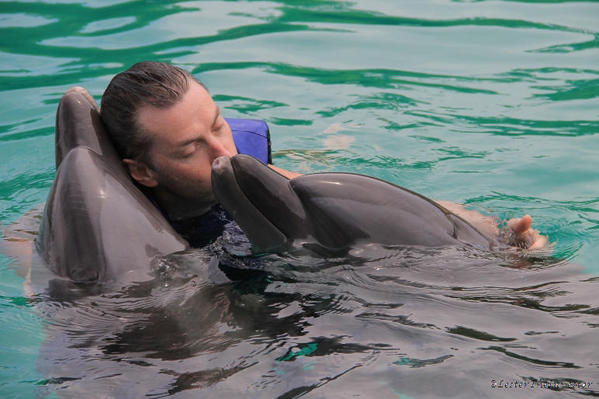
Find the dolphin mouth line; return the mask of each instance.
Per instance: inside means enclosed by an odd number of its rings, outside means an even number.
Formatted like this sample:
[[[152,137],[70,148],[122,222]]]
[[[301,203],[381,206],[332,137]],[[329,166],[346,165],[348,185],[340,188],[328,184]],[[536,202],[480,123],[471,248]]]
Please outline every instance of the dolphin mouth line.
[[[268,252],[277,251],[287,246],[289,240],[278,227],[273,224],[245,193],[238,182],[239,168],[234,159],[228,156],[222,156],[215,159],[212,164],[212,185],[215,196],[220,204],[227,210],[251,241],[253,249],[258,252]]]

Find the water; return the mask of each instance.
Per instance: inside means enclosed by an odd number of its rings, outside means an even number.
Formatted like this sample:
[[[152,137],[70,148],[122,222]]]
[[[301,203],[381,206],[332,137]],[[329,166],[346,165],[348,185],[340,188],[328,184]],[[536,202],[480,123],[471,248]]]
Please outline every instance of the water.
[[[432,253],[402,248],[377,249],[361,258],[329,260],[272,256],[262,259],[264,272],[235,283],[223,283],[207,272],[214,256],[229,256],[215,248],[167,258],[157,279],[121,290],[58,299],[42,293],[28,299],[26,280],[13,269],[24,266],[3,255],[0,259],[0,312],[3,327],[0,342],[0,392],[2,397],[165,397],[349,397],[491,397],[599,394],[597,293],[599,220],[597,160],[599,123],[598,3],[592,2],[545,1],[422,1],[408,2],[354,1],[166,2],[71,0],[67,1],[0,1],[0,220],[5,227],[44,201],[54,178],[54,116],[60,96],[72,85],[85,86],[97,100],[112,76],[137,61],[147,59],[166,61],[185,67],[208,86],[227,117],[264,118],[271,126],[274,164],[299,172],[350,171],[377,176],[434,198],[457,201],[504,218],[532,214],[535,226],[555,244],[553,256],[518,257],[446,250]],[[528,382],[524,388],[491,388],[502,379]],[[571,386],[531,388],[533,381],[573,383]],[[590,389],[574,383],[594,382]]]

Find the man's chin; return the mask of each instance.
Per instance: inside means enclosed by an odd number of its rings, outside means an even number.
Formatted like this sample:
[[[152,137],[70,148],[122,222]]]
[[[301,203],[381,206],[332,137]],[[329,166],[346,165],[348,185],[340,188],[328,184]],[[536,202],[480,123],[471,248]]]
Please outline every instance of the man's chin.
[[[203,204],[207,206],[211,206],[216,205],[217,201],[213,193],[212,192],[208,195],[204,193],[200,195],[195,195],[186,199],[189,202],[194,202],[198,204],[198,205]]]
[[[171,206],[170,212],[167,212],[172,219],[182,219],[199,216],[208,213],[218,202],[214,199],[210,200],[204,197],[189,197],[187,198],[182,198]]]
[[[164,209],[171,219],[178,219],[195,216],[208,212],[217,202],[215,197],[212,192],[183,192],[180,190],[168,189],[163,185],[155,190],[156,197],[160,206]]]
[[[202,196],[197,195],[193,196],[179,197],[181,205],[187,208],[199,207],[200,208],[208,208],[214,206],[217,202],[214,196],[212,195],[208,197],[204,195]]]

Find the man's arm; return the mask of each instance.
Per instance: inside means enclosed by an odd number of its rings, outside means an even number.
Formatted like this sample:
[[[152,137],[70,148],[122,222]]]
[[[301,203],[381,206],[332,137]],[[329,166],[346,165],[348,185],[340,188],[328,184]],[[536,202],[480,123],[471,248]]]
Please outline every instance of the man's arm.
[[[289,171],[275,166],[271,164],[268,164],[268,165],[271,169],[288,178],[289,179],[293,179],[293,178],[301,176],[302,174]]]
[[[499,229],[497,218],[490,216],[484,215],[479,212],[467,209],[462,205],[447,201],[435,201],[440,205],[467,221],[475,227],[482,233],[490,238],[499,238],[507,244],[532,250],[543,248],[548,244],[548,237],[540,235],[538,230],[532,228],[532,216],[526,215],[521,218],[514,218],[509,220],[503,229]]]

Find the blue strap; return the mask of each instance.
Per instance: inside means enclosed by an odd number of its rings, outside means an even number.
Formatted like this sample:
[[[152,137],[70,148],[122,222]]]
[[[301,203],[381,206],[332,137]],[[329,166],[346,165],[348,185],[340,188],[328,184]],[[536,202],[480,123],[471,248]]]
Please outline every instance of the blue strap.
[[[268,126],[265,121],[261,120],[241,119],[237,119],[225,118],[231,128],[235,144],[239,153],[251,155],[265,163],[272,163],[270,143],[270,134]]]

